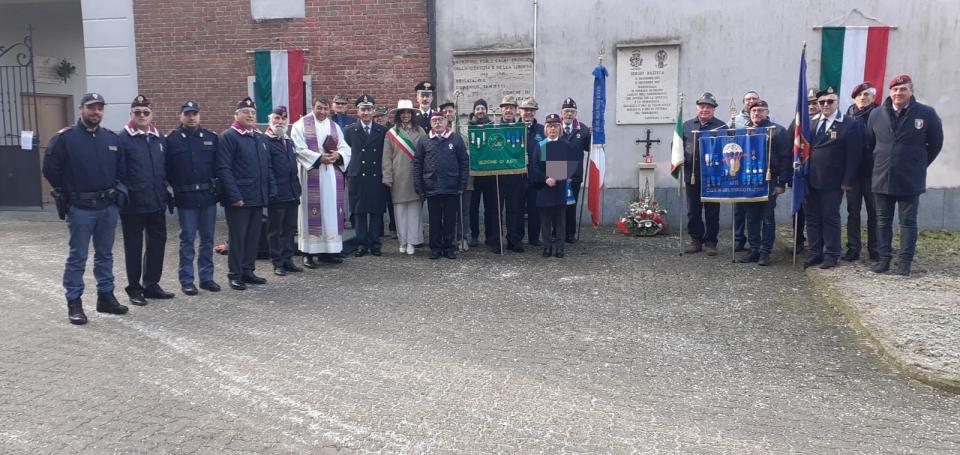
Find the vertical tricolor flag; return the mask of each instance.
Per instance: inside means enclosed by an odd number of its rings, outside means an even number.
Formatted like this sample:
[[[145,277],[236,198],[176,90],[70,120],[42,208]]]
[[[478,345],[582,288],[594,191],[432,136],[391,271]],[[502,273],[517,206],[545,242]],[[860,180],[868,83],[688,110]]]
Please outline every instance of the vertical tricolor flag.
[[[601,194],[604,183],[605,173],[605,118],[606,88],[605,81],[609,71],[602,65],[598,65],[593,72],[594,78],[592,130],[591,142],[592,142],[588,166],[588,202],[587,206],[591,214],[591,219],[594,226],[598,226],[601,222],[602,208],[602,199]]]
[[[823,27],[822,35],[820,88],[834,87],[840,100],[840,109],[844,110],[851,102],[850,94],[855,86],[869,80],[878,91],[876,99],[878,103],[883,100],[882,92],[887,55],[888,40],[890,28],[886,26],[871,26],[869,27]]]
[[[681,105],[677,115],[675,130],[673,135],[671,153],[671,173],[675,179],[681,179],[681,175],[685,161],[683,145],[682,107]]]
[[[290,123],[294,122],[303,116],[304,94],[303,76],[304,72],[304,55],[302,49],[274,51],[255,51],[255,74],[254,95],[257,108],[257,121],[261,123],[267,123],[267,117],[276,106],[284,106],[288,108]]]

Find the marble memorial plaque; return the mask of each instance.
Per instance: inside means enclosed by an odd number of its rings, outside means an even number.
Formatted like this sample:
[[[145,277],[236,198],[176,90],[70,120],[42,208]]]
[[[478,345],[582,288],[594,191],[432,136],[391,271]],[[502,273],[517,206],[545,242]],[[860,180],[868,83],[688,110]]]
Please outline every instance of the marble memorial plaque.
[[[489,115],[499,112],[498,106],[503,95],[514,95],[518,100],[532,95],[533,75],[533,58],[532,51],[525,49],[512,50],[454,51],[453,65],[454,91],[459,90],[463,93],[458,104],[458,114],[467,115],[472,111],[473,102],[481,97],[489,104]],[[454,102],[454,94],[443,94]]]
[[[616,90],[616,124],[662,124],[675,122],[677,113],[679,69],[679,44],[655,44],[651,45],[641,44],[617,45]]]

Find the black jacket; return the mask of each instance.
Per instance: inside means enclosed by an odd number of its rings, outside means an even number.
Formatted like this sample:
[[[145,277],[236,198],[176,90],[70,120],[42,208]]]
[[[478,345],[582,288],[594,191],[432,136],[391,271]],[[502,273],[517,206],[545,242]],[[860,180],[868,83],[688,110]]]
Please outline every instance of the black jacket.
[[[369,135],[364,131],[362,123],[358,121],[344,130],[344,139],[351,148],[351,158],[346,172],[349,182],[349,201],[351,212],[360,213],[384,213],[387,205],[387,189],[382,182],[382,159],[386,128],[372,121]]]
[[[917,102],[913,97],[903,113],[898,117],[892,108],[892,100],[888,97],[883,104],[870,117],[866,134],[867,147],[873,151],[874,163],[872,171],[872,188],[875,193],[898,195],[917,195],[925,192],[927,167],[933,162],[940,152],[943,144],[943,132],[941,120],[933,108]]]
[[[769,167],[771,175],[771,183],[777,187],[786,187],[788,183],[792,183],[793,169],[793,138],[782,125],[779,125],[768,120],[756,125],[751,122],[747,126],[764,127],[772,127],[770,157]]]
[[[861,154],[860,162],[857,179],[871,178],[873,167],[873,151],[866,146],[866,140],[864,140],[864,147]],[[856,119],[861,122],[864,132],[866,132],[869,118],[876,110],[877,104],[871,104],[861,110],[854,104],[848,107],[846,115]]]
[[[561,137],[570,143],[574,150],[583,154],[583,152],[589,153],[591,144],[591,131],[589,127],[581,123],[575,119],[573,123],[570,134],[566,134],[562,129]],[[582,155],[572,180],[575,182],[575,186],[579,187],[579,183],[583,182],[584,166],[584,160]],[[563,124],[561,128],[565,127]]]
[[[459,135],[451,132],[448,137],[436,136],[432,139],[429,134],[421,137],[417,144],[413,171],[415,190],[418,194],[427,197],[442,195],[456,194],[466,190],[469,176],[469,158],[464,143]]]
[[[88,132],[79,119],[75,126],[65,128],[54,135],[48,144],[42,166],[42,173],[53,188],[59,189],[67,194],[99,192],[114,188],[117,183],[125,179],[124,157],[120,149],[119,138],[117,134],[105,128],[99,127],[94,132]],[[113,203],[107,199],[85,200],[71,196],[71,204],[85,209],[100,209]]]
[[[170,131],[167,135],[166,140],[167,148],[165,164],[167,179],[174,192],[176,207],[197,209],[207,207],[216,204],[215,190],[210,187],[215,176],[215,163],[219,137],[214,133],[202,127],[192,131],[181,126]]]
[[[554,177],[557,184],[553,187],[545,185],[548,177],[547,162],[543,158],[552,161],[568,161],[567,170],[575,169],[575,161],[582,161],[582,152],[574,149],[571,143],[561,138],[556,141],[542,141],[539,145],[542,152],[535,155],[530,166],[529,178],[536,191],[536,207],[553,207],[566,205],[568,179]],[[579,189],[571,189],[576,192]]]
[[[811,119],[811,150],[809,159],[807,180],[811,188],[828,191],[840,191],[842,185],[853,186],[856,182],[860,157],[863,147],[863,131],[861,122],[853,118],[842,115],[838,111],[835,115],[835,119],[820,141],[816,141],[816,132],[822,118],[820,114]],[[791,124],[791,131],[795,125]]]
[[[302,189],[300,181],[293,141],[288,138],[265,136],[269,146],[272,170],[273,175],[277,190],[275,195],[270,198],[270,204],[294,202],[298,204]]]
[[[129,214],[152,213],[166,209],[169,195],[167,191],[165,164],[165,139],[162,135],[146,134],[141,133],[132,135],[125,129],[119,133],[120,146],[125,162],[125,179],[121,181],[128,187],[128,203],[121,210],[121,214]]]
[[[271,160],[265,135],[258,132],[243,134],[231,127],[225,130],[220,136],[216,163],[217,175],[220,180],[222,189],[221,200],[222,204],[227,207],[238,201],[244,201],[244,207],[262,207],[268,205],[271,196],[276,194],[276,186],[272,170]]]

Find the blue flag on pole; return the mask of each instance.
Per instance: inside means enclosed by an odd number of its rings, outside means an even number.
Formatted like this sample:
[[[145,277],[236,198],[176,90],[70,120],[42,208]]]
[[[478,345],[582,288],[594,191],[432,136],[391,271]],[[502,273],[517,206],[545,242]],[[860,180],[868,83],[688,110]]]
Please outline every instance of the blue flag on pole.
[[[592,142],[588,165],[587,182],[588,199],[587,206],[591,214],[592,223],[596,226],[600,224],[602,217],[602,203],[601,192],[604,184],[605,174],[605,126],[606,84],[607,70],[601,63],[593,71],[594,81],[592,131]]]
[[[810,119],[807,108],[807,89],[805,51],[805,44],[801,56],[797,97],[794,125],[794,131],[793,164],[794,170],[792,186],[792,214],[796,214],[800,209],[808,191],[807,186],[808,160],[810,156]]]
[[[594,79],[593,102],[592,135],[592,141],[593,145],[605,144],[605,131],[604,127],[605,119],[606,90],[605,81],[609,71],[602,65],[598,65],[593,72]]]

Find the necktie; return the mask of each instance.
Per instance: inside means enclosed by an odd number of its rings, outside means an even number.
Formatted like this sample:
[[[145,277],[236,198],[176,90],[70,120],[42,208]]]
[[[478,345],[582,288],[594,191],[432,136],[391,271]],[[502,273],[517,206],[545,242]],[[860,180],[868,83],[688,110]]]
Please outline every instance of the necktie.
[[[565,133],[566,135],[570,135],[572,130],[572,128],[570,125],[566,125],[565,129]]]
[[[827,123],[827,119],[823,119],[825,120],[822,120],[818,129],[815,136],[815,141],[819,143],[823,137],[824,137]]]
[[[371,134],[370,133],[370,128],[369,126],[365,126],[364,128],[366,136],[367,135]]]

